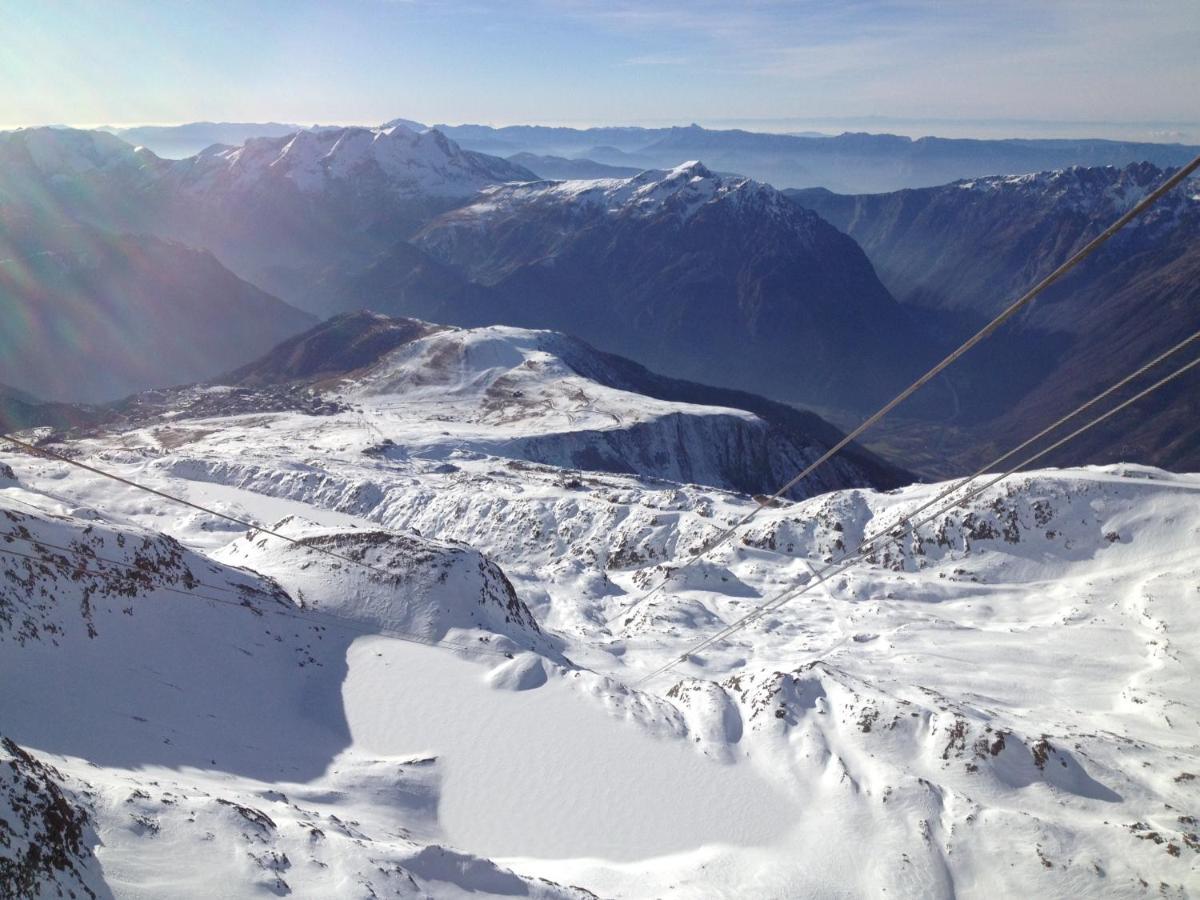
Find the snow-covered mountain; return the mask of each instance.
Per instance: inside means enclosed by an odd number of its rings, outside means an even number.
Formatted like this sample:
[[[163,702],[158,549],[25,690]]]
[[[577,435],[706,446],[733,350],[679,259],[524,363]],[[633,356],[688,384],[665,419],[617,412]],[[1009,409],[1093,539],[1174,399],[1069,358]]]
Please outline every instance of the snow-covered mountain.
[[[338,441],[353,433],[362,453],[385,460],[413,455],[439,460],[480,454],[576,469],[621,473],[752,493],[770,493],[840,439],[842,434],[817,416],[747,394],[664,378],[624,359],[599,352],[582,341],[558,333],[497,326],[462,329],[362,312],[333,318],[284,343],[263,358],[207,385],[145,394],[94,413],[105,429],[141,427],[148,438],[156,428],[193,420],[279,413],[271,429],[300,440],[300,433],[314,428]],[[793,489],[796,497],[847,486],[893,487],[908,481],[907,473],[854,446]],[[222,428],[218,443],[230,439]]]
[[[28,128],[0,133],[0,211],[7,213],[14,207],[49,219],[89,223],[115,231],[145,231],[139,225],[147,219],[147,187],[159,177],[163,162],[148,151],[140,150],[106,132],[61,128]]]
[[[479,153],[464,151],[438,131],[415,132],[401,125],[378,129],[356,127],[303,130],[280,137],[255,137],[236,147],[214,146],[172,168],[174,177],[179,178],[184,189],[204,194],[276,190],[285,183],[307,195],[346,191],[367,197],[379,193],[401,197],[468,197],[487,186],[508,181],[536,180],[532,173],[518,165]]]
[[[436,219],[408,244],[399,245],[341,287],[344,304],[363,296],[384,311],[470,326],[497,323],[558,330],[586,337],[591,343],[671,375],[701,381],[720,370],[722,384],[789,401],[852,406],[879,398],[923,359],[925,342],[877,279],[860,249],[817,216],[798,209],[774,189],[747,179],[715,175],[698,163],[688,163],[666,172],[646,172],[632,178],[521,184],[487,189],[479,198]]]
[[[797,216],[782,193],[746,178],[717,176],[698,161],[689,161],[666,171],[647,171],[628,178],[539,182],[491,188],[475,201],[442,217],[419,236],[419,244],[440,258],[462,265],[474,278],[493,283],[523,259],[506,259],[506,254],[535,259],[550,255],[577,236],[558,227],[565,223],[593,224],[610,221],[666,221],[683,228],[695,217],[723,213],[747,225],[779,224],[789,231],[789,236],[810,246],[821,225],[815,217]],[[504,240],[519,227],[528,245],[514,248]]]
[[[687,158],[703,158],[719,169],[738,172],[783,188],[819,186],[845,192],[887,191],[944,184],[953,180],[1079,166],[1122,166],[1146,160],[1160,166],[1183,165],[1198,149],[1177,144],[1086,139],[951,139],[940,137],[911,138],[887,133],[788,134],[705,128],[695,125],[654,128],[631,126],[581,128],[517,125],[498,127],[470,124],[432,126],[464,148],[510,159],[547,177],[572,177],[565,172],[543,172],[525,159],[537,157],[561,166],[575,161],[633,169],[628,175],[650,168],[668,168]],[[253,137],[277,137],[303,129],[297,124],[198,122],[176,125],[106,129],[132,144],[147,147],[161,157],[191,156],[215,143],[238,145]],[[418,133],[429,130],[427,124],[397,117],[377,127],[403,126]],[[601,177],[596,173],[574,177]]]
[[[303,130],[280,138],[254,138],[237,147],[213,147],[196,156],[172,162],[152,191],[159,205],[158,227],[188,243],[210,248],[235,271],[305,308],[327,313],[330,304],[315,287],[319,277],[347,268],[354,271],[443,211],[465,202],[483,187],[508,181],[534,180],[534,174],[503,159],[463,150],[438,131],[415,132],[401,124],[385,128],[338,128]]]
[[[134,146],[106,132],[63,128],[39,127],[0,132],[0,160],[3,164],[4,186],[10,190],[18,183],[18,176],[27,177],[35,173],[43,177],[53,178],[139,166],[139,155]]]
[[[733,392],[663,379],[623,359],[602,354],[581,341],[558,333],[495,326],[481,329],[436,331],[384,357],[341,391],[341,398],[375,405],[383,417],[404,425],[397,443],[439,453],[466,448],[563,467],[622,472],[755,493],[769,492],[817,457],[837,439],[836,431],[816,417]],[[905,474],[854,449],[825,472],[796,487],[798,495],[854,482],[888,486],[901,483]],[[428,433],[433,422],[440,422],[449,435]]]
[[[1168,171],[1145,162],[1124,167],[1072,168],[1012,176],[979,178],[938,187],[887,194],[848,196],[818,190],[786,192],[796,202],[815,211],[857,239],[879,269],[881,277],[901,301],[924,308],[966,311],[991,316],[999,312],[1020,288],[1032,284],[1146,196],[1165,179]],[[1181,242],[1171,238],[1182,227],[1192,236],[1200,211],[1200,178],[1174,190],[1114,239],[1100,254],[1110,268],[1147,249],[1164,245],[1163,252],[1178,254]],[[1069,325],[1074,316],[1063,312],[1059,328]]]

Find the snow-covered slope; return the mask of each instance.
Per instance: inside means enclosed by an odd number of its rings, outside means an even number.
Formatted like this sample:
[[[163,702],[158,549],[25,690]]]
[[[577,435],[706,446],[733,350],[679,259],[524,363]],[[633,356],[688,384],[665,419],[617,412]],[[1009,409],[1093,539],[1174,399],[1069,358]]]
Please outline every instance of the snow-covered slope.
[[[379,529],[349,531],[289,517],[272,525],[273,534],[251,532],[219,551],[217,557],[275,578],[305,607],[432,642],[440,641],[453,631],[480,630],[490,633],[483,640],[491,644],[492,635],[508,638],[499,642],[505,651],[534,648],[548,653],[549,647],[535,619],[499,567],[475,550]],[[276,535],[303,542],[299,545]]]
[[[9,687],[0,703],[6,738],[0,754],[0,883],[6,897],[55,896],[56,885],[79,896],[210,896],[215,882],[232,897],[255,894],[437,896],[483,891],[545,897],[583,896],[576,891],[521,879],[485,860],[443,848],[435,814],[442,764],[419,754],[376,756],[358,752],[341,700],[348,647],[364,634],[387,633],[404,642],[448,635],[469,654],[507,664],[526,642],[545,646],[537,625],[496,566],[478,554],[409,535],[282,523],[305,544],[285,551],[277,538],[241,537],[224,555],[253,559],[263,570],[278,569],[291,594],[270,578],[217,562],[155,532],[105,520],[92,510],[76,507],[69,515],[45,495],[9,484],[0,500],[0,679]],[[394,582],[355,582],[314,548],[335,546],[355,558],[387,564],[398,573]]]
[[[563,467],[623,472],[752,492],[768,492],[821,453],[830,441],[814,416],[810,433],[765,402],[740,409],[736,404],[753,398],[695,386],[689,403],[660,388],[664,381],[621,359],[600,353],[581,341],[558,333],[495,326],[488,328],[440,331],[400,348],[363,373],[342,392],[345,398],[375,405],[395,443],[439,453],[463,448]],[[856,482],[889,483],[890,476],[853,452],[810,482],[798,486],[799,493]]]
[[[691,160],[665,171],[647,171],[627,178],[551,181],[489,190],[482,198],[456,214],[453,220],[466,223],[516,204],[533,203],[557,204],[567,199],[581,208],[596,207],[610,214],[651,215],[665,208],[676,212],[685,219],[704,204],[732,196],[739,203],[750,203],[755,196],[761,197],[763,203],[786,209],[780,202],[784,197],[769,187],[743,177],[718,177],[697,160]]]
[[[460,329],[362,312],[335,317],[284,343],[259,360],[221,379],[231,384],[149,394],[121,405],[112,416],[112,427],[130,429],[130,419],[141,425],[289,410],[324,413],[318,420],[281,416],[272,425],[284,441],[301,441],[300,432],[325,435],[336,445],[361,441],[361,453],[385,460],[413,455],[436,460],[473,453],[586,470],[619,472],[753,493],[770,493],[843,436],[817,416],[750,395],[662,378],[627,360],[599,352],[582,341],[559,333],[503,327]],[[854,446],[793,489],[794,497],[843,486],[891,487],[904,482],[905,473]],[[159,444],[151,429],[137,439]],[[230,439],[222,426],[217,445]]]
[[[1127,211],[1143,199],[1162,182],[1167,169],[1143,162],[1122,167],[1111,166],[1095,167],[1073,166],[1069,168],[1018,175],[998,176],[956,182],[951,186],[959,190],[985,194],[1006,193],[1013,197],[1024,194],[1028,205],[1056,207],[1060,213],[1075,213],[1112,220]],[[1200,179],[1192,178],[1160,201],[1148,215],[1130,224],[1136,229],[1154,228],[1174,224],[1200,201]]]
[[[9,583],[38,584],[40,637],[17,642],[8,630],[0,660],[6,682],[23,686],[0,701],[7,734],[59,772],[103,842],[88,845],[116,896],[140,896],[137,886],[166,876],[178,896],[203,893],[173,873],[186,854],[218,868],[237,897],[284,882],[297,896],[318,896],[345,882],[449,894],[569,891],[521,878],[541,877],[608,896],[1009,895],[1192,896],[1200,869],[1200,713],[1191,689],[1197,672],[1200,480],[1136,466],[1030,473],[995,488],[638,692],[627,685],[713,630],[923,502],[940,486],[838,492],[764,511],[739,541],[633,610],[640,588],[751,505],[750,499],[466,455],[443,463],[395,453],[382,463],[345,444],[230,420],[223,444],[193,432],[168,451],[136,433],[77,445],[86,458],[163,489],[333,545],[396,571],[394,600],[372,575],[195,512],[147,502],[145,496],[52,461],[6,455],[19,480],[0,489],[9,529],[27,529],[34,542],[6,542],[46,557],[47,572],[4,561]],[[146,577],[77,581],[51,544],[145,565]],[[389,633],[388,623],[440,635],[439,621],[467,626],[450,634],[476,651],[418,646]],[[197,598],[217,587],[247,592],[248,607]],[[456,539],[486,550],[513,584],[501,581]],[[148,525],[172,533],[196,551],[140,530]],[[539,633],[582,669],[535,644]],[[468,853],[500,857],[513,876]],[[413,601],[437,616],[413,618]],[[381,526],[401,537],[375,542]]]

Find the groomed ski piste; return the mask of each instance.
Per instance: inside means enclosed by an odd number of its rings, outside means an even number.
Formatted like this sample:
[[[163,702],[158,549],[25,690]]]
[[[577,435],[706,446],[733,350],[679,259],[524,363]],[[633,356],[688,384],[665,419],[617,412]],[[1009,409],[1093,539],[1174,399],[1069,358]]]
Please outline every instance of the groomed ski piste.
[[[638,689],[634,682],[938,494],[944,485],[839,490],[765,509],[729,544],[671,578],[665,590],[632,604],[695,550],[758,504],[749,496],[667,478],[579,470],[568,463],[589,442],[618,448],[636,419],[639,451],[660,460],[656,427],[723,428],[753,418],[740,411],[672,404],[575,381],[518,330],[494,330],[471,366],[430,378],[429,358],[408,346],[367,377],[325,389],[334,411],[180,415],[47,448],[228,515],[266,524],[279,538],[144,493],[54,459],[0,452],[0,531],[0,837],[41,896],[149,897],[405,897],[1194,896],[1200,884],[1200,659],[1200,478],[1133,465],[1022,472],[873,553],[868,560]],[[712,482],[721,474],[694,455],[691,477]]]

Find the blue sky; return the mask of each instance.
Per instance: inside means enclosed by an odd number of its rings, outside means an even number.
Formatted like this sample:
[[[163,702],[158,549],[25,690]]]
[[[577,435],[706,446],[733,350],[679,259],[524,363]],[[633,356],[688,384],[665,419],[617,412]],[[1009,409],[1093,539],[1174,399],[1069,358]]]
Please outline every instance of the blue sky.
[[[55,123],[98,124],[164,123],[199,120],[371,123],[399,116],[430,122],[743,125],[768,130],[888,130],[948,134],[1052,133],[1200,141],[1195,90],[1200,81],[1200,4],[1195,0],[990,0],[795,2],[753,0],[743,3],[559,0],[501,3],[488,0],[267,0],[239,3],[214,0],[0,0],[0,126]]]

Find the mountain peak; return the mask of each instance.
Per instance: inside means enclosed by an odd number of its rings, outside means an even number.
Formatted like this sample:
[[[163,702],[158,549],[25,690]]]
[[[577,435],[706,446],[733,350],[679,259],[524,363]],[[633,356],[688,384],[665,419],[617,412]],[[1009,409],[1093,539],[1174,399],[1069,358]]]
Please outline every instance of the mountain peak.
[[[546,181],[498,186],[487,191],[475,203],[448,214],[447,220],[456,223],[485,220],[504,215],[521,207],[547,208],[553,206],[572,207],[584,213],[631,216],[641,218],[673,213],[685,221],[710,204],[730,201],[736,204],[753,203],[760,207],[778,210],[783,215],[798,219],[798,208],[772,187],[740,176],[717,175],[697,160],[689,160],[667,171],[647,170],[628,178],[607,178],[584,180]]]
[[[397,126],[402,126],[413,132],[422,132],[430,130],[430,126],[420,122],[403,118],[395,118],[383,123],[380,127],[385,129]]]
[[[692,160],[680,164],[669,171],[667,178],[672,179],[683,177],[704,178],[713,177],[713,173],[699,160]]]

